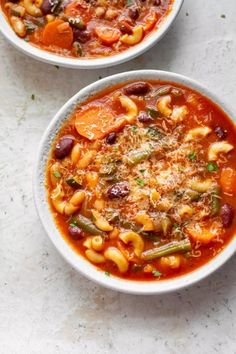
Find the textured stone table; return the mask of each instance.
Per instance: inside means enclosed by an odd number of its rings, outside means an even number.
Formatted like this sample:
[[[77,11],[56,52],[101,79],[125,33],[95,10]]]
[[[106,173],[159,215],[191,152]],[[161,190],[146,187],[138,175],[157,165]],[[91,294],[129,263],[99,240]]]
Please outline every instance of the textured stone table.
[[[227,102],[236,102],[236,0],[186,0],[178,19],[165,38],[152,50],[131,62],[112,68],[102,70],[76,71],[54,67],[28,58],[13,48],[0,36],[0,164],[0,350],[0,354],[63,353],[100,354],[115,353],[121,354],[224,353],[231,354],[236,353],[236,256],[232,259],[217,273],[193,287],[174,294],[148,297],[124,295],[99,287],[76,273],[61,257],[54,248],[43,229],[35,210],[32,194],[32,168],[38,143],[51,118],[64,102],[81,88],[100,77],[127,70],[147,68],[168,70],[188,75],[204,83]]]

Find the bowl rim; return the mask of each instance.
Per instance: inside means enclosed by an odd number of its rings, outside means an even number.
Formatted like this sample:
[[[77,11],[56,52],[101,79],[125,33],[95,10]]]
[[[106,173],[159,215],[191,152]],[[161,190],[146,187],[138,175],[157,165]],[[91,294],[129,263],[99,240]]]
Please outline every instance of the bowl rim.
[[[194,284],[210,275],[224,264],[236,251],[236,237],[234,236],[220,253],[207,263],[199,268],[191,272],[169,280],[153,281],[140,281],[128,280],[112,276],[108,277],[99,269],[77,253],[67,242],[63,237],[57,228],[55,223],[47,201],[45,182],[45,166],[51,144],[60,126],[68,117],[78,103],[82,103],[108,87],[121,83],[138,80],[156,80],[178,83],[188,87],[197,91],[211,100],[223,110],[235,124],[235,121],[232,108],[226,107],[225,103],[201,84],[194,80],[182,75],[170,72],[154,70],[139,70],[116,74],[97,81],[83,88],[66,102],[55,115],[44,133],[39,145],[33,176],[33,188],[35,205],[40,218],[46,232],[54,245],[69,264],[86,277],[105,287],[118,291],[131,294],[144,295],[148,295],[161,294],[176,291]]]
[[[184,0],[174,0],[172,8],[168,15],[163,20],[161,23],[160,28],[154,30],[142,41],[138,44],[118,54],[103,58],[89,59],[68,58],[42,50],[28,43],[16,35],[9,24],[3,11],[0,5],[0,31],[7,40],[16,48],[25,54],[40,61],[59,66],[77,69],[92,69],[103,68],[120,64],[132,59],[142,54],[156,44],[166,33],[169,29],[176,18],[182,6]]]

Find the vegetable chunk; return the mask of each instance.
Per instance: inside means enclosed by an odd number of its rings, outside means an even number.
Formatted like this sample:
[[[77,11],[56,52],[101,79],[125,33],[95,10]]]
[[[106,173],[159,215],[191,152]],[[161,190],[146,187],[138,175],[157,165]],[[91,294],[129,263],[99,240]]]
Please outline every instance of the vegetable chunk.
[[[124,126],[126,122],[124,118],[115,117],[114,113],[110,109],[100,105],[91,105],[85,109],[83,109],[76,114],[76,118],[75,127],[78,133],[84,137],[90,140],[102,139],[111,132],[120,130]]]
[[[45,45],[51,45],[66,49],[70,49],[72,45],[73,39],[73,33],[71,28],[68,23],[61,20],[55,20],[55,21],[48,23],[45,27],[43,32],[43,36],[42,40]]]

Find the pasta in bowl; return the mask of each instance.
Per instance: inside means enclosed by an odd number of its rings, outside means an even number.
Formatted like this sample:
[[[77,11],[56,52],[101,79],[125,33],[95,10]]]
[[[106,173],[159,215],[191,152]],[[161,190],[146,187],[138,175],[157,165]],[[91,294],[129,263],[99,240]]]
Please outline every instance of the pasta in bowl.
[[[159,293],[183,287],[204,277],[220,266],[235,250],[235,187],[236,183],[235,149],[236,133],[234,124],[229,117],[215,102],[207,91],[191,80],[175,74],[148,70],[119,74],[102,80],[89,86],[80,92],[67,103],[53,120],[43,139],[36,168],[35,195],[40,216],[52,240],[69,262],[88,277],[114,289],[134,293]]]

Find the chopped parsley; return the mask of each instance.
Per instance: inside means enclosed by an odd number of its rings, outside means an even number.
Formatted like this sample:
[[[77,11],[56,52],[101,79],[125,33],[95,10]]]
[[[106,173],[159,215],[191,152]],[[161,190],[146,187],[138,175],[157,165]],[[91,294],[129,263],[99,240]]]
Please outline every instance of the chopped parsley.
[[[163,274],[157,270],[153,270],[152,272],[153,276],[158,277],[159,277]]]
[[[159,130],[157,129],[159,128],[153,127],[149,127],[147,131],[148,135],[154,138],[155,137],[160,138],[161,136],[161,134]]]
[[[152,108],[147,108],[146,111],[149,116],[153,118],[157,118],[159,116],[159,112],[156,110]]]
[[[126,6],[129,7],[133,5],[134,3],[134,1],[132,0],[126,0]]]
[[[132,132],[136,133],[138,128],[136,125],[135,125],[131,126],[131,128]]]
[[[226,15],[225,14],[221,14],[221,18],[226,18]]]
[[[141,169],[140,171],[139,169],[139,172],[144,173],[145,171],[145,169]]]
[[[106,271],[105,270],[104,274],[109,277],[111,273]]]
[[[135,180],[138,185],[142,187],[145,185],[144,179],[143,181],[141,178],[136,178]]]
[[[53,174],[56,178],[60,178],[61,176],[60,172],[54,172]]]
[[[175,222],[173,225],[173,229],[177,229],[179,227],[178,223]]]
[[[214,162],[210,162],[207,164],[207,168],[208,172],[214,172],[219,170],[218,165]]]
[[[196,160],[196,154],[194,151],[192,152],[188,155],[188,158],[192,161]]]
[[[71,227],[77,227],[78,226],[76,220],[72,220],[70,224]]]

